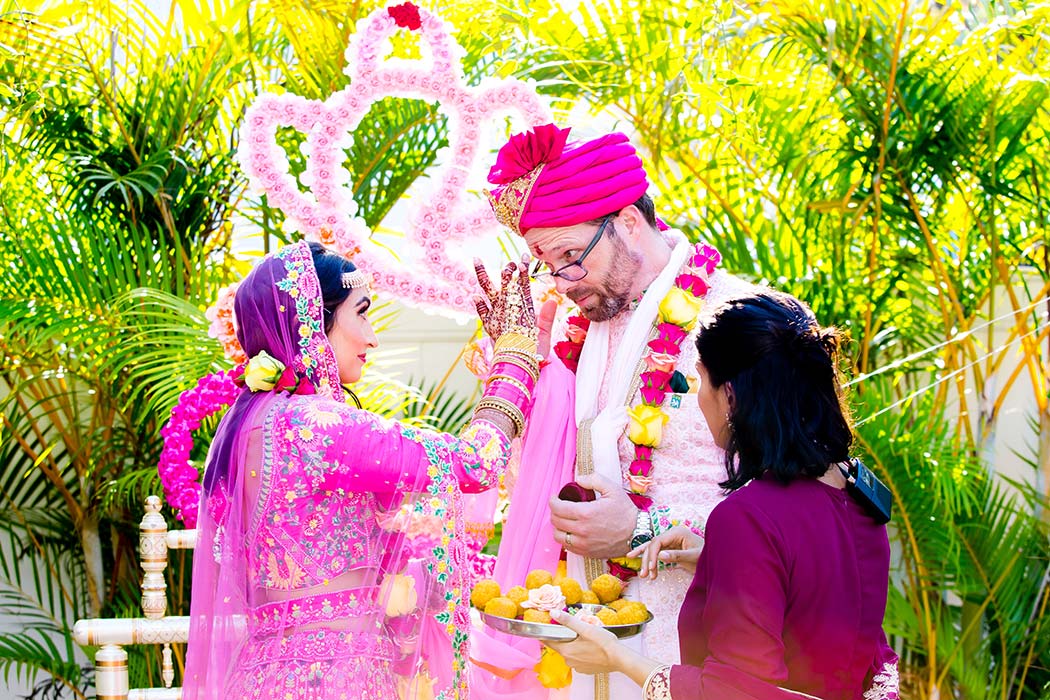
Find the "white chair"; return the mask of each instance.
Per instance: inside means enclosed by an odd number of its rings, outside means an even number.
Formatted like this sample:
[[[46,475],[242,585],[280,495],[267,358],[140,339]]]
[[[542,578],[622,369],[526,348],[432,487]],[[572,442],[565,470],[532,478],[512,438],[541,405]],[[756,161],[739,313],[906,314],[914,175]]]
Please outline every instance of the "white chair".
[[[143,618],[77,620],[73,633],[77,644],[100,647],[95,655],[96,675],[96,691],[98,700],[181,700],[182,689],[172,686],[174,678],[171,643],[187,643],[190,620],[189,616],[166,616],[167,603],[164,573],[169,549],[194,549],[197,539],[197,530],[168,531],[165,519],[160,515],[161,501],[156,495],[146,498],[146,512],[140,524],[140,557],[144,574],[142,584]],[[161,677],[165,688],[129,689],[128,656],[123,647],[131,644],[163,645]]]

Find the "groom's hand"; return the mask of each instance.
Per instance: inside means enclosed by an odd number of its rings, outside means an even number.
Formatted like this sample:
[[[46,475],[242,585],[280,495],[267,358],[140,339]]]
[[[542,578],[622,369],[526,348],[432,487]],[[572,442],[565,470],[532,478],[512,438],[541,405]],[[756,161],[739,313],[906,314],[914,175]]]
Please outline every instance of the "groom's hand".
[[[590,502],[573,502],[552,498],[550,502],[552,524],[555,530],[555,538],[567,551],[586,557],[604,559],[624,556],[629,549],[628,543],[636,523],[637,509],[621,486],[594,474],[577,476],[576,482],[581,486],[592,489],[598,494],[598,499]]]
[[[551,348],[551,340],[553,324],[558,308],[557,302],[553,300],[548,300],[543,305],[537,317],[538,337],[538,346],[537,353],[546,358]]]

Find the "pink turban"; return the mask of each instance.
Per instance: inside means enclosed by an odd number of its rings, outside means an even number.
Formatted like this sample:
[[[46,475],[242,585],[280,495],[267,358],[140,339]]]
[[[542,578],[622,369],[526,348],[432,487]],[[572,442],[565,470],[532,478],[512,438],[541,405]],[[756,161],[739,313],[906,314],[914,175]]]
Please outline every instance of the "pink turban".
[[[642,162],[625,134],[615,132],[589,141],[566,143],[570,128],[560,129],[551,123],[514,136],[499,151],[496,164],[490,169],[488,181],[497,186],[487,194],[498,221],[522,235],[532,228],[569,226],[593,220],[635,203],[647,191],[648,183]]]

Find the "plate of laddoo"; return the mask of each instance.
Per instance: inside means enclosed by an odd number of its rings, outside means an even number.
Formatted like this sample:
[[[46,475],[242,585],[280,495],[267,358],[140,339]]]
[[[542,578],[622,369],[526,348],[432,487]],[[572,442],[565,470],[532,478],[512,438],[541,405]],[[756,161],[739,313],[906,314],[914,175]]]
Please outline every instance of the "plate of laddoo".
[[[576,633],[552,620],[550,614],[551,610],[564,610],[591,624],[603,626],[620,638],[632,637],[640,633],[653,616],[642,602],[623,598],[623,584],[619,579],[609,574],[600,575],[586,588],[573,578],[556,576],[549,571],[539,569],[529,572],[524,583],[502,591],[498,583],[491,579],[481,579],[472,589],[471,604],[480,611],[482,621],[493,629],[510,634],[545,641],[570,641],[576,638]]]

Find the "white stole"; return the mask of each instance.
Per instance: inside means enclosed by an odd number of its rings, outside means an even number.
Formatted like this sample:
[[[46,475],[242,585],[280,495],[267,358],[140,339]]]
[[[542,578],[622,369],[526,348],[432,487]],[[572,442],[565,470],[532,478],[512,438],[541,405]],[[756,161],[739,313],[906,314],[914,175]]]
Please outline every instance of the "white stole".
[[[661,302],[673,285],[680,270],[693,248],[679,231],[671,230],[664,232],[675,242],[667,264],[647,289],[640,303],[632,314],[622,339],[615,351],[609,368],[610,331],[608,322],[590,323],[576,374],[575,418],[577,425],[593,417],[590,430],[594,472],[616,484],[622,484],[623,477],[617,442],[627,426],[627,394],[634,381],[634,374],[647,344]],[[612,687],[610,697],[616,700],[628,700],[641,697],[641,690],[621,674],[610,674]],[[594,698],[594,677],[576,673],[570,691],[571,700],[590,700]],[[583,557],[567,553],[567,575],[586,585],[587,579]],[[604,410],[597,412],[599,393],[609,369],[609,394]],[[624,641],[639,652],[643,651],[641,636]]]

